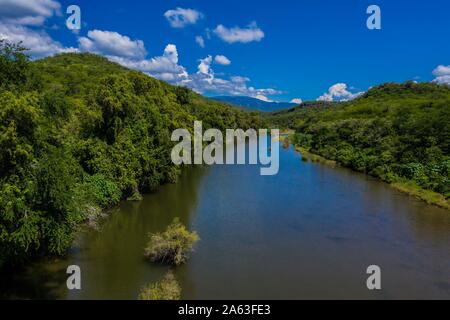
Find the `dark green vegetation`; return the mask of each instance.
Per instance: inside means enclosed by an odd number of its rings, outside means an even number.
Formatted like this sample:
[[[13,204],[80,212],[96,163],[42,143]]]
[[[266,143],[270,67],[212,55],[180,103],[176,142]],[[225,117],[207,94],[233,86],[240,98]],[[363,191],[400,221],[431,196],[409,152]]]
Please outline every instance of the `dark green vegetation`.
[[[194,244],[199,241],[199,237],[196,232],[189,232],[183,224],[176,218],[168,227],[166,231],[162,233],[152,234],[150,236],[150,240],[145,250],[145,256],[153,262],[160,262],[178,266],[186,262],[189,254],[193,249]]]
[[[176,279],[173,272],[169,271],[162,280],[156,283],[145,286],[141,291],[139,295],[139,300],[167,300],[165,301],[174,300],[181,300],[181,288]]]
[[[263,114],[269,121],[272,126],[282,129],[285,131],[290,131],[302,124],[305,117],[308,113],[321,110],[325,108],[334,106],[337,103],[325,102],[303,102],[301,105],[290,109],[273,112],[268,114]]]
[[[372,89],[356,100],[340,103],[311,103],[289,110],[271,114],[269,118],[271,122],[281,127],[295,129],[297,133],[292,138],[293,142],[311,152],[336,161],[345,166],[380,178],[427,201],[447,207],[450,196],[450,87],[429,83],[418,84],[409,82],[402,84],[386,84]],[[417,189],[429,190],[441,195],[423,192],[418,192]]]
[[[170,158],[170,152],[174,144],[170,140],[173,129],[192,128],[194,120],[202,120],[205,128],[212,127],[222,129],[259,127],[259,116],[207,100],[185,88],[174,87],[138,72],[130,71],[99,56],[88,54],[65,54],[29,63],[24,48],[0,41],[0,266],[18,264],[33,256],[51,254],[64,254],[72,241],[74,233],[79,225],[103,209],[116,205],[122,199],[139,199],[139,194],[155,190],[160,184],[176,181],[181,169],[173,165]]]

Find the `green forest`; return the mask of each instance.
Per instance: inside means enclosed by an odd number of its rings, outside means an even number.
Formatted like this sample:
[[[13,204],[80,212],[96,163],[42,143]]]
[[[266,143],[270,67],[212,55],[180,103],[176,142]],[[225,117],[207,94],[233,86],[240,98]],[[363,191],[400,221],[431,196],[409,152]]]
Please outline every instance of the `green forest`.
[[[321,102],[307,103],[295,108],[270,114],[267,119],[273,124],[283,128],[295,129],[296,133],[292,138],[293,142],[305,150],[330,160],[334,160],[345,167],[377,177],[429,202],[449,208],[450,188],[450,87],[431,83],[420,83],[409,82],[402,84],[388,83],[371,89],[362,96],[352,101],[336,103]]]
[[[171,163],[170,153],[174,143],[170,140],[172,131],[178,128],[192,128],[194,120],[202,120],[204,128],[257,128],[261,126],[259,113],[247,113],[227,105],[204,98],[186,88],[172,86],[139,72],[128,70],[97,55],[69,53],[31,62],[26,50],[19,45],[0,41],[0,267],[19,265],[36,256],[64,254],[73,241],[74,234],[84,222],[96,219],[102,210],[115,206],[122,200],[139,199],[141,194],[154,191],[162,184],[176,182],[181,169]]]
[[[0,40],[0,268],[19,265],[34,257],[65,254],[80,226],[97,218],[103,210],[116,206],[120,201],[140,199],[142,194],[155,191],[162,184],[175,183],[182,169],[172,164],[170,153],[175,143],[171,141],[171,133],[177,128],[192,128],[194,120],[202,120],[204,129],[260,128],[269,123],[271,127],[295,130],[290,140],[302,149],[335,161],[346,167],[377,177],[427,201],[449,208],[450,188],[450,87],[429,83],[386,84],[373,88],[356,100],[344,102],[307,102],[295,108],[263,115],[255,112],[246,112],[226,104],[205,98],[186,88],[173,86],[136,71],[132,71],[94,54],[67,53],[35,61],[30,60],[26,48]]]

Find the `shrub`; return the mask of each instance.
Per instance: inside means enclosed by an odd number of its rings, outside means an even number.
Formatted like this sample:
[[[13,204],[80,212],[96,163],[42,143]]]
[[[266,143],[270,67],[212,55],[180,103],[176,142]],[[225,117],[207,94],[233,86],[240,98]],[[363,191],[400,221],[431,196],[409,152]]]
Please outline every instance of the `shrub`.
[[[173,273],[169,271],[162,280],[156,283],[145,286],[141,291],[139,295],[139,300],[180,300],[181,296],[181,288],[178,283]]]
[[[184,225],[181,224],[177,217],[168,227],[166,231],[162,233],[150,234],[150,240],[145,251],[145,256],[153,262],[160,262],[175,265],[180,265],[186,262],[188,258],[188,254],[192,251],[195,244],[199,239],[199,237],[196,232],[189,232]]]
[[[131,196],[127,198],[127,201],[134,202],[138,202],[143,200],[143,196],[137,191],[135,191]]]
[[[101,174],[98,174],[88,177],[87,182],[91,187],[91,191],[97,205],[101,206],[103,208],[107,208],[116,205],[120,202],[121,198],[121,192],[115,183],[107,179]]]
[[[25,85],[27,81],[27,76],[29,68],[28,60],[28,56],[26,54],[26,49],[20,44],[11,43],[3,39],[0,39],[0,88],[10,88],[19,87]]]

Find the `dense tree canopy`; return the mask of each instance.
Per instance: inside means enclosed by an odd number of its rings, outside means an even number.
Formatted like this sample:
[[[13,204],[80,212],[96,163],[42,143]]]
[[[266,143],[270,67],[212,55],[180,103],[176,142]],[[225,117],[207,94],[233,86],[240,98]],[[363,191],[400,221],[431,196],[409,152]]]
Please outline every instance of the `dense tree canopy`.
[[[90,54],[65,54],[33,62],[29,61],[22,46],[1,41],[0,46],[0,265],[18,263],[36,254],[63,254],[71,243],[74,232],[79,224],[89,218],[101,209],[116,205],[119,201],[135,194],[154,190],[163,183],[176,181],[180,168],[173,165],[170,158],[170,153],[174,143],[170,141],[172,130],[179,128],[192,128],[194,120],[202,120],[205,127],[213,127],[221,129],[259,127],[259,115],[246,113],[217,102],[210,101],[185,88],[174,87],[138,72],[128,70],[101,57]]]
[[[310,103],[291,110],[275,113],[269,116],[270,121],[284,127],[295,129],[297,133],[294,138],[295,143],[329,159],[336,160],[347,167],[379,177],[389,182],[399,181],[403,179],[414,182],[420,187],[440,193],[448,199],[450,195],[450,87],[431,83],[419,83],[408,82],[403,84],[389,83],[373,88],[356,100],[339,103]]]

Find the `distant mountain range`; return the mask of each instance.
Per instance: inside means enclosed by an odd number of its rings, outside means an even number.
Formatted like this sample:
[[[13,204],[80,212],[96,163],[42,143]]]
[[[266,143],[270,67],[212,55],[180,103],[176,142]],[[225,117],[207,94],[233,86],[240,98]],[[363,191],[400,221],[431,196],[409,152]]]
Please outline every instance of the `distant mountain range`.
[[[251,110],[267,112],[271,112],[285,109],[289,109],[294,107],[298,105],[298,104],[286,102],[268,102],[260,100],[255,98],[244,96],[219,96],[211,98],[211,99],[223,102],[229,103],[229,104]]]

